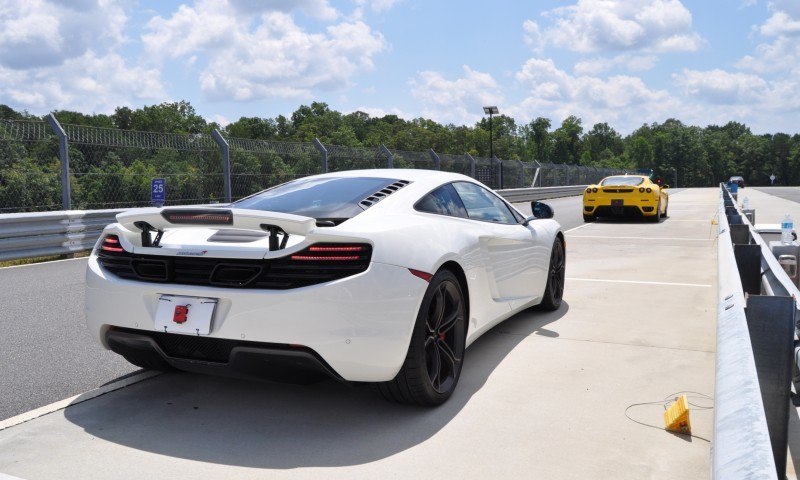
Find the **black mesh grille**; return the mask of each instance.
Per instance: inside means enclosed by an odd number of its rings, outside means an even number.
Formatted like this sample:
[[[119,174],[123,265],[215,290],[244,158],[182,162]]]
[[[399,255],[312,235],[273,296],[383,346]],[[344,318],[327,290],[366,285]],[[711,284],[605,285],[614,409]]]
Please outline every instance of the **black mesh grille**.
[[[332,281],[358,274],[367,270],[371,256],[371,246],[367,244],[315,244],[299,252],[280,258],[265,260],[247,260],[198,257],[166,257],[151,255],[137,255],[124,251],[120,252],[98,251],[99,262],[107,271],[121,278],[150,282],[224,287],[229,288],[282,289],[298,288]]]

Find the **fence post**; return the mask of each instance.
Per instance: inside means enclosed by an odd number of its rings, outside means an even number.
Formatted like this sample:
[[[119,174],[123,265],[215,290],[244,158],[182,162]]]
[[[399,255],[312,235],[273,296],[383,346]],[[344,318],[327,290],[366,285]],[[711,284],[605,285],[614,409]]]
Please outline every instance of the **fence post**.
[[[441,170],[441,163],[440,158],[432,148],[430,148],[428,152],[434,162],[436,171],[437,170]]]
[[[55,134],[57,135],[59,143],[59,154],[61,165],[62,210],[71,210],[72,206],[71,201],[71,188],[70,169],[68,147],[68,139],[65,131],[52,113],[47,116],[47,120]]]
[[[568,185],[570,185],[570,173],[569,175],[570,170],[570,166],[566,164],[565,165],[565,186]]]
[[[328,151],[322,143],[318,138],[314,138],[313,141],[314,146],[319,150],[322,156],[321,159],[321,163],[322,173],[328,173]]]
[[[504,165],[502,160],[496,157],[493,157],[492,160],[497,162],[499,166],[499,189],[503,189],[504,187]]]
[[[539,182],[539,187],[541,187],[541,180],[540,173],[542,166],[537,160],[534,160],[534,162],[537,166],[535,171],[534,174],[533,180],[531,184],[531,187],[536,187],[537,178]]]
[[[223,161],[223,181],[224,199],[225,203],[232,203],[231,177],[230,148],[227,141],[217,129],[212,130],[212,136],[215,141],[220,147],[222,151]]]
[[[470,175],[474,180],[475,176],[475,159],[468,153],[464,154],[469,158],[470,162]]]
[[[392,169],[393,167],[393,155],[391,151],[383,144],[381,144],[380,148],[381,154],[382,152],[387,159],[387,168]]]
[[[517,160],[519,171],[520,171],[519,176],[519,182],[518,184],[519,188],[524,188],[525,184],[524,173],[524,168],[525,170],[524,164],[521,160]]]

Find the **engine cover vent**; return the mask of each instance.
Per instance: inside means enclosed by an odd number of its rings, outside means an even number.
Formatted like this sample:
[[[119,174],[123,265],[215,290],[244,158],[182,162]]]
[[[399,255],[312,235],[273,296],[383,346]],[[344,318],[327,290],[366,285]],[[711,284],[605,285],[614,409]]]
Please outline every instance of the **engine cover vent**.
[[[376,203],[402,188],[410,184],[412,182],[405,180],[399,180],[376,192],[367,197],[358,203],[363,209],[367,209]]]

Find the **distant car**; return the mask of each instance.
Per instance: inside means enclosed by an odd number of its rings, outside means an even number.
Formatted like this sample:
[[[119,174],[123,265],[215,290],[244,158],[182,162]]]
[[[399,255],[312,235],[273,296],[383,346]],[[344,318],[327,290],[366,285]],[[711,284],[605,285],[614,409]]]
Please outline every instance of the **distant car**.
[[[661,218],[667,216],[669,198],[667,192],[668,185],[661,186],[651,181],[648,176],[638,175],[617,175],[604,178],[599,184],[589,185],[583,193],[583,217],[585,222],[592,222],[598,217],[630,215],[640,216],[650,221],[659,222]]]
[[[565,267],[564,237],[549,205],[534,201],[528,218],[494,192],[467,176],[444,172],[396,169],[338,172],[296,179],[223,207],[144,208],[118,214],[116,223],[106,227],[89,259],[86,280],[87,324],[92,335],[104,346],[142,368],[181,370],[302,382],[312,372],[347,382],[371,382],[386,399],[425,405],[440,405],[452,394],[458,381],[467,346],[499,322],[531,306],[554,311],[562,304]]]
[[[739,188],[744,188],[745,184],[744,180],[742,176],[731,176],[729,180],[729,184],[735,182]]]

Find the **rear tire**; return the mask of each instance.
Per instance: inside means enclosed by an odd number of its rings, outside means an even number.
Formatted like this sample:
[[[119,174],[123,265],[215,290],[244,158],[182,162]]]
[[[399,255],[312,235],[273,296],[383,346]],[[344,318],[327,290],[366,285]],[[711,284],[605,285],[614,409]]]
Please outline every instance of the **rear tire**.
[[[647,220],[654,223],[659,223],[661,219],[661,204],[660,199],[656,208],[656,214],[650,217],[647,217]]]
[[[383,397],[390,401],[427,406],[435,406],[444,403],[452,394],[456,387],[461,371],[466,344],[466,306],[462,288],[456,276],[448,270],[442,270],[433,277],[425,293],[414,327],[406,359],[398,374],[392,381],[374,384]]]
[[[563,295],[565,279],[565,263],[566,258],[563,240],[559,236],[554,240],[548,272],[548,277],[546,287],[540,307],[543,310],[554,311],[561,307]]]
[[[591,215],[583,214],[583,218],[584,222],[593,222],[596,220],[596,216],[595,215]]]

